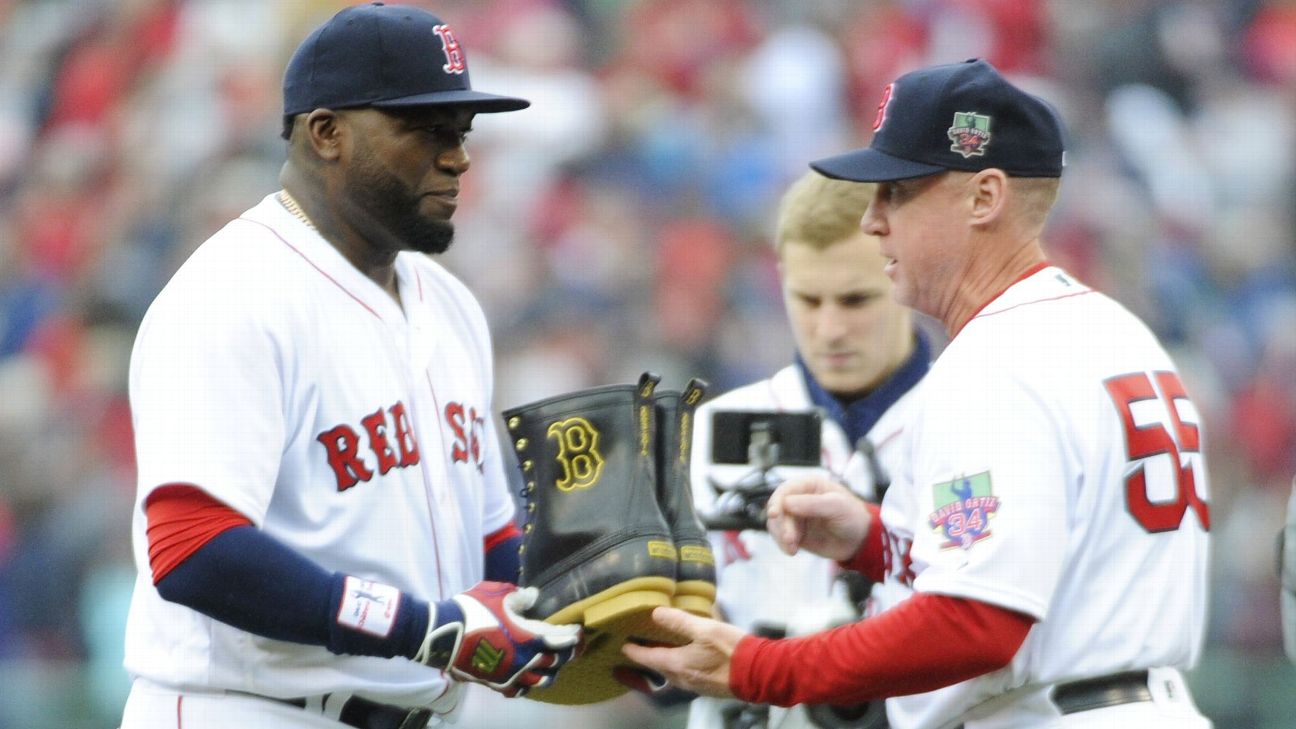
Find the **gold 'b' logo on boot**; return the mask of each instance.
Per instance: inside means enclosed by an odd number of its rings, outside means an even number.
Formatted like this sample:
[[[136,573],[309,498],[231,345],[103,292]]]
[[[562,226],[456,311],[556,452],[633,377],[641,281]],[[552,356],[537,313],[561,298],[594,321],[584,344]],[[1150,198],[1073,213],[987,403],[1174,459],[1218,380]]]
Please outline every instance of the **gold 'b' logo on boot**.
[[[598,449],[599,433],[584,417],[575,417],[552,423],[547,430],[547,437],[557,439],[559,450],[556,458],[563,473],[555,482],[555,487],[564,492],[590,487],[596,484],[602,473],[605,461]]]

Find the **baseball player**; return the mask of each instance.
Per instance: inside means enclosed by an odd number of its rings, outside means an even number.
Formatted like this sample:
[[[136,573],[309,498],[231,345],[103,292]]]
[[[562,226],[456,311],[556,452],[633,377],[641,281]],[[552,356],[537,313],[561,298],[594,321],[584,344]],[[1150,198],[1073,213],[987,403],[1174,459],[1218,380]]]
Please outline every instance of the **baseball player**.
[[[140,474],[132,537],[139,574],[128,621],[125,663],[134,680],[122,727],[424,727],[450,715],[464,681],[480,682],[510,697],[547,683],[578,648],[579,629],[522,619],[535,594],[516,587],[520,541],[492,422],[492,352],[482,311],[467,289],[428,256],[449,247],[460,179],[470,165],[464,142],[475,113],[517,111],[529,102],[471,90],[464,52],[451,27],[424,10],[378,3],[344,9],[306,38],[290,61],[284,79],[285,131],[289,151],[279,190],[203,242],[158,296],[141,325],[131,360],[130,393]]]
[[[907,431],[906,451],[879,511],[828,479],[804,479],[782,485],[769,502],[769,531],[790,554],[806,548],[870,575],[913,588],[913,595],[873,617],[815,636],[779,641],[750,636],[729,625],[659,608],[657,621],[694,639],[682,648],[625,647],[626,654],[688,689],[781,705],[887,697],[888,720],[897,729],[1021,727],[1192,728],[1212,726],[1196,709],[1179,672],[1197,661],[1203,639],[1210,515],[1200,419],[1170,358],[1146,326],[1120,305],[1046,261],[1040,238],[1063,168],[1063,128],[1049,105],[1008,83],[987,62],[977,60],[919,70],[902,76],[884,91],[871,147],[811,165],[830,177],[880,183],[861,225],[880,240],[896,300],[940,319],[952,339],[925,377]]]
[[[874,186],[834,180],[810,171],[790,187],[781,202],[775,237],[784,302],[797,348],[796,361],[770,377],[720,395],[701,406],[696,417],[691,481],[699,514],[716,513],[717,488],[737,484],[752,471],[749,465],[715,463],[712,457],[712,414],[730,410],[799,412],[819,408],[823,414],[821,468],[814,469],[848,485],[864,498],[877,501],[876,478],[885,479],[898,463],[905,419],[930,358],[930,346],[914,325],[911,310],[892,300],[876,238],[860,231],[859,220],[871,198]],[[763,529],[711,533],[718,562],[718,607],[727,620],[745,631],[795,635],[858,619],[860,612],[836,577],[840,570],[833,562],[809,553],[786,556]],[[693,729],[720,729],[734,712],[733,702],[703,697],[691,704],[689,726]],[[768,727],[812,727],[803,707],[788,712],[775,706],[768,715]],[[804,474],[805,468],[777,465],[768,474],[775,481]]]

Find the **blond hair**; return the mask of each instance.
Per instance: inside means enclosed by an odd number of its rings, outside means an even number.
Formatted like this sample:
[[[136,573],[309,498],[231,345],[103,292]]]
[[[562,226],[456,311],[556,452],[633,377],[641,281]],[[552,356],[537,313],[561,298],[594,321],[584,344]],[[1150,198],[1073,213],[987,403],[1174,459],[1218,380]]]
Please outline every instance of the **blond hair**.
[[[1045,225],[1048,216],[1058,197],[1060,186],[1060,178],[1031,178],[1009,177],[1010,183],[1019,201],[1018,208],[1021,222],[1035,235],[1039,235]]]
[[[875,184],[833,180],[811,170],[790,186],[780,202],[775,238],[776,249],[781,254],[784,246],[790,241],[808,245],[815,249],[822,250],[849,237],[859,230],[860,221],[874,194]]]

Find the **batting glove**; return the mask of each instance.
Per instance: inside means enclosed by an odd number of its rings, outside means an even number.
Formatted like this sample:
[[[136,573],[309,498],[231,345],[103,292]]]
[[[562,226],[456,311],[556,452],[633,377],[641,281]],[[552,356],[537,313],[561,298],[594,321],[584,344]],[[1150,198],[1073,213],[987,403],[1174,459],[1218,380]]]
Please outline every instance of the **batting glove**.
[[[642,667],[616,666],[613,670],[613,678],[623,685],[643,695],[656,706],[666,708],[689,702],[699,695],[671,685],[661,674]]]
[[[539,594],[535,587],[519,588],[510,584],[484,581],[451,599],[430,605],[429,628],[414,661],[444,669],[455,679],[480,683],[508,697],[522,696],[531,688],[549,686],[560,668],[577,655],[580,647],[581,630],[579,625],[555,625],[522,617],[522,613],[534,604]]]

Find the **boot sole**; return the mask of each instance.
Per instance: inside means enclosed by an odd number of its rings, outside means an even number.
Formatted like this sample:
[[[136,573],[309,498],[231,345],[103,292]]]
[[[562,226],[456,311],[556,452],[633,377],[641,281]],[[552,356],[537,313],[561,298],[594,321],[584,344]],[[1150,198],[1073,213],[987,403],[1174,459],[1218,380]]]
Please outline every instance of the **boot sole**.
[[[609,633],[600,633],[587,643],[587,650],[580,657],[560,670],[556,682],[548,687],[533,689],[526,694],[526,698],[540,702],[558,705],[586,705],[613,699],[630,691],[613,677],[613,671],[619,667],[635,667],[620,650],[629,638]],[[671,644],[679,642],[673,638]]]
[[[547,617],[544,621],[554,624],[580,623],[587,629],[628,633],[618,627],[623,621],[641,613],[651,612],[652,608],[662,605],[669,605],[676,588],[675,580],[665,577],[639,577],[622,582],[597,594],[566,606]]]
[[[677,583],[676,592],[672,599],[672,606],[700,617],[709,618],[715,618],[713,606],[715,602],[716,592],[716,586],[709,582],[697,580]]]
[[[678,644],[684,641],[657,626],[651,620],[651,611],[658,606],[671,606],[675,582],[666,577],[642,577],[627,581],[564,608],[544,620],[552,624],[581,623],[585,628],[585,650],[581,655],[560,670],[554,683],[547,687],[534,689],[526,693],[526,698],[541,702],[563,705],[579,705],[595,703],[617,697],[627,692],[628,688],[614,679],[613,668],[633,665],[621,652],[621,646],[629,640]]]

